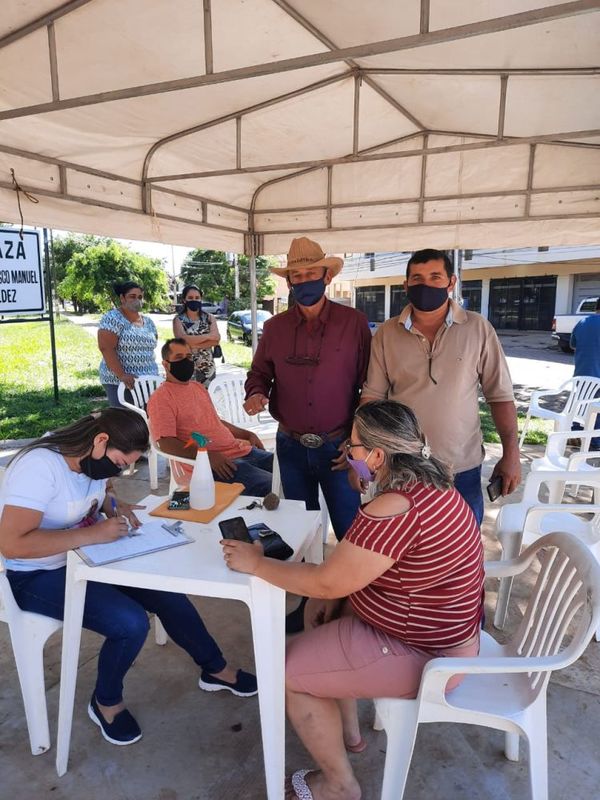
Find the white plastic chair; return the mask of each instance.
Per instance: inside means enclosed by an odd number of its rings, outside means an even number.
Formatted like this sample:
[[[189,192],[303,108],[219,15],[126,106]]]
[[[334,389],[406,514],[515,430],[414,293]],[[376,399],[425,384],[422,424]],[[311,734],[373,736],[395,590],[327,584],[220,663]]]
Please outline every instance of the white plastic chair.
[[[574,422],[584,425],[587,405],[600,395],[600,379],[589,376],[576,376],[565,382],[556,390],[537,390],[532,393],[529,406],[518,446],[522,448],[529,425],[531,416],[554,421],[554,431],[562,431],[569,430]],[[556,397],[565,392],[569,392],[564,406],[560,412],[551,410],[540,405],[540,399],[545,398]]]
[[[543,503],[539,496],[541,486],[546,485],[551,495],[555,480],[563,488],[569,484],[583,485],[591,488],[596,495],[600,490],[600,469],[594,473],[576,471],[564,472],[530,472],[525,482],[522,502],[503,505],[497,515],[495,532],[502,547],[502,561],[517,557],[522,546],[531,544],[544,534],[554,530],[562,530],[573,534],[588,548],[595,559],[600,561],[600,505],[585,503]],[[494,618],[494,627],[503,630],[513,580],[508,576],[500,581]],[[592,516],[589,520],[583,519],[581,515]]]
[[[246,377],[246,373],[240,370],[239,372],[230,372],[217,375],[209,386],[208,391],[218,415],[221,419],[255,433],[261,439],[267,450],[274,450],[278,424],[268,412],[262,412],[255,416],[251,416],[246,413],[243,407],[245,392],[244,386]]]
[[[163,376],[153,375],[141,375],[136,378],[133,389],[129,390],[123,382],[120,382],[118,388],[118,398],[120,403],[125,407],[135,411],[141,415],[148,425],[148,419],[146,409],[147,404],[150,396],[164,380]],[[154,448],[150,448],[148,455],[148,463],[151,489],[156,490],[158,487],[158,464],[157,453]],[[132,471],[135,465],[131,465]],[[131,399],[127,399],[127,394]]]
[[[381,800],[402,800],[419,722],[454,722],[480,725],[505,732],[505,756],[516,762],[519,757],[519,737],[524,736],[529,744],[529,779],[532,800],[548,800],[547,729],[546,691],[551,672],[570,665],[583,653],[600,622],[600,567],[589,555],[586,547],[569,534],[557,533],[541,538],[512,562],[488,562],[485,567],[488,578],[521,574],[540,557],[541,568],[518,629],[507,644],[501,646],[488,634],[482,632],[480,656],[471,658],[437,658],[426,663],[417,699],[376,699],[376,727],[386,729],[387,745]],[[464,674],[465,678],[457,688],[445,695],[446,682],[453,674]]]
[[[600,455],[598,451],[589,450],[591,440],[598,437],[599,431],[586,429],[585,431],[565,432],[553,433],[549,435],[544,456],[532,461],[530,466],[531,472],[555,472],[574,471],[594,473],[600,474],[600,469],[597,465]],[[549,503],[559,503],[563,500],[565,486],[563,482],[556,480],[549,485]],[[573,440],[578,440],[580,444],[579,450],[570,454],[566,454],[567,442]],[[594,501],[600,504],[600,490],[596,489],[594,493]],[[577,494],[577,487],[575,487],[575,497]]]
[[[0,621],[5,622],[8,626],[25,712],[32,755],[42,754],[50,748],[50,738],[45,691],[43,653],[45,644],[49,637],[62,627],[62,622],[34,613],[22,611],[16,603],[1,559],[0,560]],[[6,470],[0,466],[0,486]]]
[[[0,562],[0,621],[7,623],[8,627],[20,685],[27,723],[31,751],[33,755],[44,753],[50,748],[50,739],[45,690],[43,653],[45,645],[50,636],[62,627],[62,622],[42,615],[23,611],[17,606],[3,566]]]

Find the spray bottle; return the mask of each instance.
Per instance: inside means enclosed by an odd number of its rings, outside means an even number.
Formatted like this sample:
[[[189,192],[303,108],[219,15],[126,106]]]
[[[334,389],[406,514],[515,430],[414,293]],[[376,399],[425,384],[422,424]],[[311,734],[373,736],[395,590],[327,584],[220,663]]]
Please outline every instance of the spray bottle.
[[[199,433],[194,432],[190,441],[196,444],[198,449],[192,474],[189,487],[190,497],[190,508],[197,510],[205,510],[211,508],[215,505],[215,488],[214,481],[206,447],[208,443],[208,438]]]

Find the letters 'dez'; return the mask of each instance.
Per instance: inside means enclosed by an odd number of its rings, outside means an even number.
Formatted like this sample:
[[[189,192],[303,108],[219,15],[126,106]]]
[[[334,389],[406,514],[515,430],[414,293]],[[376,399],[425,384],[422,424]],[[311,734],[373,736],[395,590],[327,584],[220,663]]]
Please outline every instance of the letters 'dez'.
[[[43,312],[45,308],[44,284],[38,232],[32,231],[24,231],[22,241],[17,230],[0,229],[0,315],[20,313],[36,313]]]

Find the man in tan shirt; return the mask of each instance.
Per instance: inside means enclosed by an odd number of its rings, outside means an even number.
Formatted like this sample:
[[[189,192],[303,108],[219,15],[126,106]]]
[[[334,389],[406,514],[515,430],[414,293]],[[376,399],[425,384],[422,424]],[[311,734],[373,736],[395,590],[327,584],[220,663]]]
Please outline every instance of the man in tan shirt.
[[[463,309],[448,297],[456,282],[451,261],[443,251],[425,249],[414,253],[408,263],[405,285],[410,304],[400,314],[380,326],[373,339],[367,379],[363,387],[361,403],[376,399],[392,399],[403,403],[413,409],[435,455],[450,464],[455,476],[455,485],[472,509],[480,524],[483,517],[483,497],[481,489],[481,466],[484,456],[478,401],[480,390],[490,406],[492,417],[502,443],[503,453],[493,470],[492,478],[502,476],[502,494],[507,495],[516,489],[521,479],[517,431],[517,418],[511,379],[502,349],[493,327],[480,315]]]

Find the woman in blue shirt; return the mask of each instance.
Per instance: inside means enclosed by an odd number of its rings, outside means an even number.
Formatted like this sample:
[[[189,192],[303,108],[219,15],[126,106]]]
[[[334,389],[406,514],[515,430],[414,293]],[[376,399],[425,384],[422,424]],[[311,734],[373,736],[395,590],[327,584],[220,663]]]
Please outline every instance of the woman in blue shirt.
[[[121,381],[131,390],[137,376],[149,374],[158,375],[158,369],[154,354],[157,341],[157,331],[152,319],[140,313],[143,303],[143,288],[133,280],[115,284],[113,288],[120,301],[120,306],[107,312],[100,320],[98,335],[98,345],[103,357],[100,366],[100,380],[106,393],[110,406],[116,407],[120,406],[117,394],[118,386]]]

